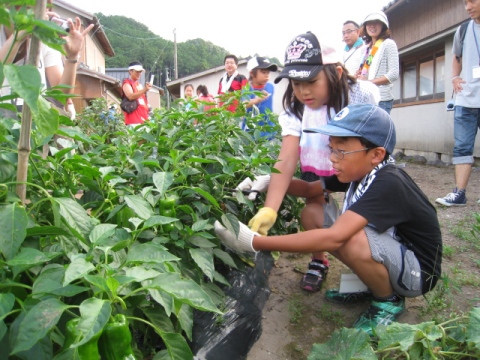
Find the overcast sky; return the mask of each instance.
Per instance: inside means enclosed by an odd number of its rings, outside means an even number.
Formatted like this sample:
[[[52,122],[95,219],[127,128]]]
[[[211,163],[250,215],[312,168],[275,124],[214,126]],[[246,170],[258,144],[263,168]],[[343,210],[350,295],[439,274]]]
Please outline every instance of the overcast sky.
[[[102,13],[106,15],[120,15],[129,17],[145,25],[154,33],[165,39],[173,41],[175,28],[177,42],[198,38],[211,42],[242,58],[256,53],[262,56],[276,57],[283,63],[285,48],[293,37],[307,31],[312,31],[320,40],[330,44],[339,50],[343,48],[341,33],[343,21],[352,20],[360,23],[370,11],[380,10],[393,0],[302,0],[289,2],[260,0],[229,1],[221,0],[113,0],[64,0],[75,6],[92,13]],[[106,29],[107,37],[110,32]]]

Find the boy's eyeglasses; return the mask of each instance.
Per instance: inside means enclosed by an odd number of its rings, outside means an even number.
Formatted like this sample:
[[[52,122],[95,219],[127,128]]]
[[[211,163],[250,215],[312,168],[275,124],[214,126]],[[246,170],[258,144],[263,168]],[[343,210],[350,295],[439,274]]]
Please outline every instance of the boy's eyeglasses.
[[[331,146],[327,146],[328,151],[329,149],[330,154],[333,154],[337,159],[341,160],[343,159],[345,155],[363,151],[367,151],[373,148],[365,148],[357,150],[350,151],[346,151],[337,149],[333,149]]]
[[[359,30],[357,29],[348,29],[350,30],[342,31],[342,35],[346,35],[346,34],[348,35],[353,32]]]

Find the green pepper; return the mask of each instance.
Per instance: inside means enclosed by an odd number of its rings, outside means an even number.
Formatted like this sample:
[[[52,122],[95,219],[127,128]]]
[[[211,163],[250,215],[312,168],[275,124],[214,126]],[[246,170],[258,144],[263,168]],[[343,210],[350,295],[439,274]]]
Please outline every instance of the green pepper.
[[[175,206],[176,202],[176,198],[174,197],[167,197],[167,198],[160,200],[160,215],[162,216],[175,218],[176,216]],[[174,224],[172,223],[168,223],[170,224],[166,224],[162,225],[162,229],[164,233],[169,233],[176,228]]]
[[[128,323],[126,317],[122,314],[117,314],[107,323],[103,330],[99,343],[99,349],[102,360],[135,360],[131,346],[132,338]]]
[[[98,342],[102,333],[101,331],[95,335],[87,342],[77,347],[76,351],[79,356],[74,359],[83,360],[100,360],[100,355],[98,349]],[[63,348],[64,350],[68,349],[72,345],[78,342],[81,338],[83,336],[82,332],[78,329],[78,325],[80,318],[75,318],[68,321],[66,325],[65,339]]]

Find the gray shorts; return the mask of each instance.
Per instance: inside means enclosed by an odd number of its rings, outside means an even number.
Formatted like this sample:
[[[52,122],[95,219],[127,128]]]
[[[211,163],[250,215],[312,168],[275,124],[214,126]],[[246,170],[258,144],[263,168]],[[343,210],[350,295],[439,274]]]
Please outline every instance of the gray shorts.
[[[386,267],[389,274],[391,284],[395,292],[399,295],[406,297],[414,297],[422,295],[422,274],[419,262],[414,253],[408,249],[396,239],[391,236],[388,232],[380,233],[372,227],[366,226],[365,230],[371,251],[373,259]]]

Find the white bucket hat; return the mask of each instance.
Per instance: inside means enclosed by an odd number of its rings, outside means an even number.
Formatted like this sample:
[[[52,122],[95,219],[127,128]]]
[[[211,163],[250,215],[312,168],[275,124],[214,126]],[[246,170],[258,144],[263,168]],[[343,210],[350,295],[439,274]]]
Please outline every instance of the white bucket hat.
[[[373,12],[366,16],[366,17],[363,22],[363,24],[364,24],[370,21],[374,21],[377,20],[381,22],[387,26],[387,28],[389,28],[389,24],[388,19],[386,15],[383,11],[375,11],[377,12]]]

